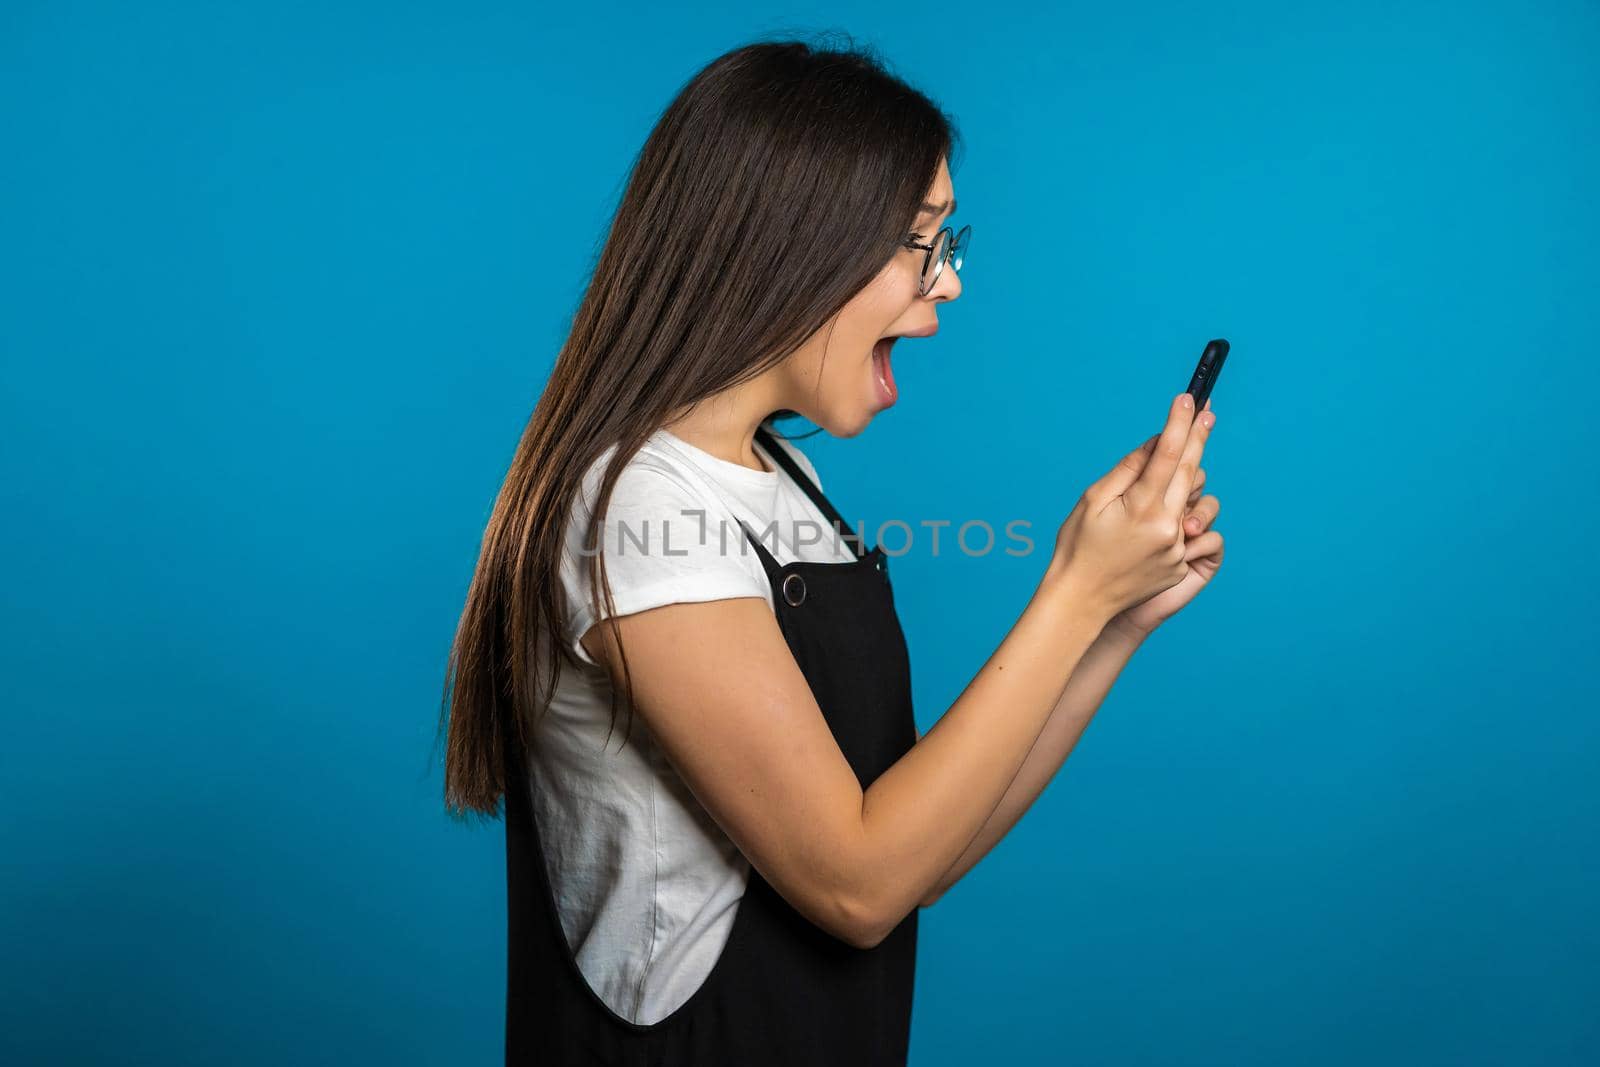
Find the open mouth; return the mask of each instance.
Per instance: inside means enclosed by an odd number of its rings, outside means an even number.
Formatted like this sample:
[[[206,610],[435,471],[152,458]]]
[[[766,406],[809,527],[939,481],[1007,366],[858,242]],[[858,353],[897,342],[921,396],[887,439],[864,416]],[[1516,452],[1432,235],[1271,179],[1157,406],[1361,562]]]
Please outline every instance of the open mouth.
[[[874,346],[872,352],[872,361],[880,396],[885,406],[891,405],[897,400],[897,390],[891,366],[891,351],[898,336],[888,336],[880,339]]]

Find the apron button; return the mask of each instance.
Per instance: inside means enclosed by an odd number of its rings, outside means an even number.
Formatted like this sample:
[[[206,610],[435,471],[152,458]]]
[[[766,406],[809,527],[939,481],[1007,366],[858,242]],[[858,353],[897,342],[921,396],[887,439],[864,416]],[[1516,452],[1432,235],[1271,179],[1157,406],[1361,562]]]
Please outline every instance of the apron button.
[[[792,606],[799,606],[806,597],[806,588],[804,580],[800,575],[792,573],[783,580],[782,589],[785,600]]]

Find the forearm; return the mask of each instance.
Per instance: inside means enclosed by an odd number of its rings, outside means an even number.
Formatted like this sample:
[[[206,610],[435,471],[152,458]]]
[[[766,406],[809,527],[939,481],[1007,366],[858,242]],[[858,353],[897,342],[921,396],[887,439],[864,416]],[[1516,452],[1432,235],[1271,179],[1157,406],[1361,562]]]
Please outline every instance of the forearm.
[[[1074,672],[1097,639],[1110,614],[1058,578],[1047,578],[995,653],[950,708],[915,746],[869,786],[863,797],[853,893],[860,912],[885,930],[917,906],[970,846],[1008,790],[1048,722]]]
[[[1122,671],[1148,634],[1113,625],[1102,631],[1069,679],[1047,722],[1001,800],[976,837],[920,904],[929,906],[983,858],[1010,831],[1049,784],[1072,751]]]

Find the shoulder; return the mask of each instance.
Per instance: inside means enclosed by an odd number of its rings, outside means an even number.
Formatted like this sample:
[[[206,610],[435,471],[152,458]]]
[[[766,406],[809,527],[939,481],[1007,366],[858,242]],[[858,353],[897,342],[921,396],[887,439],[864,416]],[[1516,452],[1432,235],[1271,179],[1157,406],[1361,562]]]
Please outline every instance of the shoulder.
[[[696,477],[687,462],[648,444],[623,463],[605,511],[603,522],[590,529],[600,484],[615,449],[605,450],[587,472],[567,526],[561,575],[568,600],[565,639],[584,662],[594,662],[579,642],[588,628],[605,616],[629,614],[672,603],[708,601],[734,597],[769,597],[768,584],[759,559],[746,549],[738,521],[702,477]],[[593,607],[591,567],[597,554],[603,557],[607,583],[614,597],[614,610]]]
[[[680,457],[648,442],[623,463],[607,504],[606,517],[608,522],[632,516],[676,514],[682,508],[714,508],[719,503],[704,483]],[[598,500],[600,486],[615,457],[614,445],[600,454],[585,473],[580,490],[580,498],[573,509],[573,519],[587,521]]]
[[[695,575],[751,573],[751,562],[730,551],[740,534],[739,520],[703,475],[697,474],[691,462],[648,443],[622,464],[599,524],[594,521],[600,486],[615,449],[604,452],[586,474],[564,530],[568,563],[585,562],[598,553],[604,556],[609,575],[619,583],[652,582],[671,575],[675,580]]]

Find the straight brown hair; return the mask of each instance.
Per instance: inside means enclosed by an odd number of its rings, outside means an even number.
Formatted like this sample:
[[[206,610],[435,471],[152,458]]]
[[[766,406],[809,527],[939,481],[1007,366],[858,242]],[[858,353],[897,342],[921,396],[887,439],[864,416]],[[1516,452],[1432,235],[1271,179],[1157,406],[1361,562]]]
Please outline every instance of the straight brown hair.
[[[529,717],[546,709],[560,668],[578,661],[561,635],[567,607],[560,576],[568,519],[584,476],[607,448],[617,447],[602,477],[585,536],[595,619],[610,617],[615,607],[596,536],[622,467],[670,415],[777,366],[830,321],[896,254],[958,132],[952,120],[928,98],[892,74],[874,50],[847,40],[837,48],[791,40],[757,41],[721,55],[691,77],[663,112],[637,156],[585,293],[495,501],[448,659],[438,730],[447,733],[444,794],[449,812],[496,815],[505,786],[507,737],[526,745]],[[633,689],[624,653],[620,670],[630,709]],[[614,729],[619,696],[613,686],[611,712]]]

